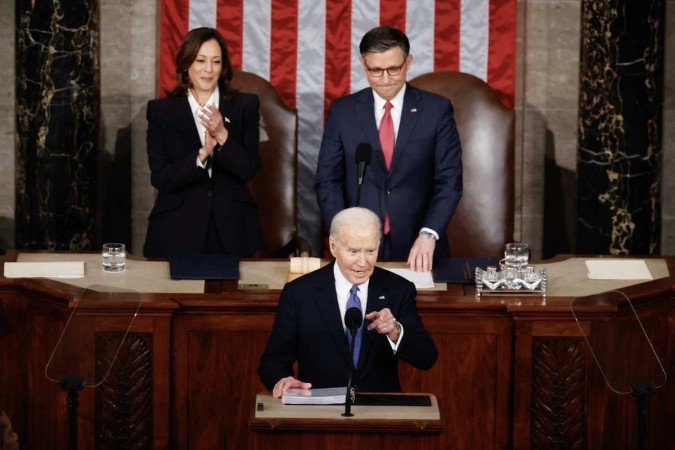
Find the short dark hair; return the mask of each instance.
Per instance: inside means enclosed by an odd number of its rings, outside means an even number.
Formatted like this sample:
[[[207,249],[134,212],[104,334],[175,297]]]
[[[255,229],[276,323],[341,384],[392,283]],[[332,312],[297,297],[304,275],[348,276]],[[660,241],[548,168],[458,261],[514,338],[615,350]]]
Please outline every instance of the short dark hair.
[[[208,27],[202,27],[193,29],[187,33],[182,42],[176,57],[176,67],[177,83],[175,87],[168,95],[177,97],[186,95],[187,91],[191,86],[191,82],[189,78],[188,71],[189,67],[193,64],[202,45],[207,41],[214,40],[218,43],[221,49],[222,57],[222,71],[218,80],[218,85],[221,98],[226,99],[230,99],[235,92],[230,86],[230,82],[233,76],[233,70],[226,43],[223,37],[216,29]]]
[[[381,53],[398,46],[402,49],[404,58],[407,58],[410,50],[410,44],[406,35],[399,29],[388,26],[381,26],[372,29],[364,35],[360,43],[359,48],[361,56],[365,57],[367,53]]]

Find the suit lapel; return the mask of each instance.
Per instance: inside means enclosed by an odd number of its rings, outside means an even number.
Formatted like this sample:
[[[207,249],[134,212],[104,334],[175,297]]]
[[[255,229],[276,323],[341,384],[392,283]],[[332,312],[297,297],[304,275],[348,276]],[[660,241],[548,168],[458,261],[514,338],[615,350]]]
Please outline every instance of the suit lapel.
[[[374,160],[380,166],[382,170],[386,171],[386,168],[379,138],[379,134],[374,112],[374,99],[372,89],[368,88],[361,91],[356,108],[356,114],[358,122],[363,130],[363,132],[366,137],[367,142],[372,143]]]
[[[336,345],[342,351],[344,358],[349,358],[349,350],[338,304],[333,271],[334,262],[321,269],[321,277],[317,278],[314,288],[314,301],[323,321]]]
[[[176,123],[187,128],[185,129],[190,131],[188,137],[192,142],[192,146],[197,145],[197,148],[201,147],[201,142],[196,124],[190,106],[187,96],[176,98]]]
[[[370,279],[368,294],[368,299],[366,309],[366,314],[375,311],[379,311],[388,306],[389,287],[381,283],[377,267]],[[359,368],[362,368],[364,364],[371,360],[370,356],[373,347],[378,337],[377,331],[368,331],[367,326],[372,322],[369,320],[364,320],[364,331],[359,360]]]
[[[230,120],[234,115],[233,113],[234,109],[232,103],[221,100],[219,106],[219,110],[223,118],[224,125],[226,129],[230,130],[232,125],[226,120]]]
[[[400,123],[393,155],[391,170],[393,172],[405,152],[408,142],[421,114],[423,106],[421,103],[421,98],[417,90],[408,84],[405,92]]]

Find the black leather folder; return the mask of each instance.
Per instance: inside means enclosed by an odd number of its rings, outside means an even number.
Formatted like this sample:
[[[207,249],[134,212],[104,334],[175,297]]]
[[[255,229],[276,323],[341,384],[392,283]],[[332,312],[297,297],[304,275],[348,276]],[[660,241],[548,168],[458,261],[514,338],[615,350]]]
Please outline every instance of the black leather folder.
[[[432,405],[430,397],[428,395],[418,394],[409,394],[393,395],[364,393],[362,394],[356,393],[354,404],[357,405],[382,406],[430,406]]]
[[[442,259],[434,262],[433,269],[434,282],[464,284],[470,284],[474,283],[474,277],[476,266],[484,270],[488,266],[499,266],[499,258],[493,257],[476,257],[456,258],[452,257],[450,258]]]
[[[232,255],[181,255],[169,257],[170,275],[171,279],[176,280],[184,279],[201,280],[239,280],[239,262],[238,258]]]

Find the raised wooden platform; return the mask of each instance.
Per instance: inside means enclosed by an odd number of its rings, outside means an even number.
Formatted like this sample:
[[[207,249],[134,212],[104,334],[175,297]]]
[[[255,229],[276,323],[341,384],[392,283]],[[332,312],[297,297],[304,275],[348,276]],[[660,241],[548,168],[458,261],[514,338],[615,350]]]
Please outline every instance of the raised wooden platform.
[[[617,395],[607,386],[582,333],[586,334],[612,380],[655,376],[654,357],[643,349],[644,339],[628,302],[602,284],[575,309],[582,328],[576,322],[569,306],[583,280],[569,286],[570,295],[564,295],[566,283],[549,267],[549,278],[556,291],[548,297],[506,296],[475,298],[472,286],[450,285],[444,290],[419,292],[418,309],[439,350],[439,361],[431,371],[423,372],[401,365],[404,391],[436,394],[446,428],[440,436],[439,448],[521,449],[538,448],[630,448],[637,439],[636,401],[629,395]],[[252,431],[247,428],[256,394],[263,390],[255,371],[273,321],[279,290],[243,289],[211,294],[142,292],[138,297],[143,303],[108,378],[96,389],[85,388],[79,395],[79,439],[81,449],[169,448],[184,449],[252,449]],[[66,393],[45,376],[45,365],[83,288],[49,279],[4,279],[0,279],[0,407],[9,413],[24,449],[68,448]],[[619,288],[631,301],[671,379],[648,399],[647,434],[648,448],[675,448],[675,434],[670,430],[675,412],[675,311],[672,275],[660,279]],[[83,373],[98,373],[112,358],[129,322],[131,304],[101,299],[101,303],[87,303],[78,343],[72,345]],[[675,258],[664,258],[669,274],[675,273]],[[5,260],[16,260],[18,253],[10,251]]]

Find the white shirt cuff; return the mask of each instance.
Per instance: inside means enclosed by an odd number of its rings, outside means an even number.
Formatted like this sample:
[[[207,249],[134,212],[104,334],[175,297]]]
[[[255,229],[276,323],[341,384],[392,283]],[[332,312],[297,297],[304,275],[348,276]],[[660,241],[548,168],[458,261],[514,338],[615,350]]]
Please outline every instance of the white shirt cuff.
[[[439,236],[437,232],[432,229],[426,227],[422,227],[420,230],[420,232],[428,232],[432,234],[437,241],[439,238]]]
[[[395,354],[402,340],[403,335],[404,333],[404,329],[403,325],[398,322],[395,322],[399,324],[400,328],[398,339],[396,342],[392,341],[387,335],[387,338],[392,349]]]

